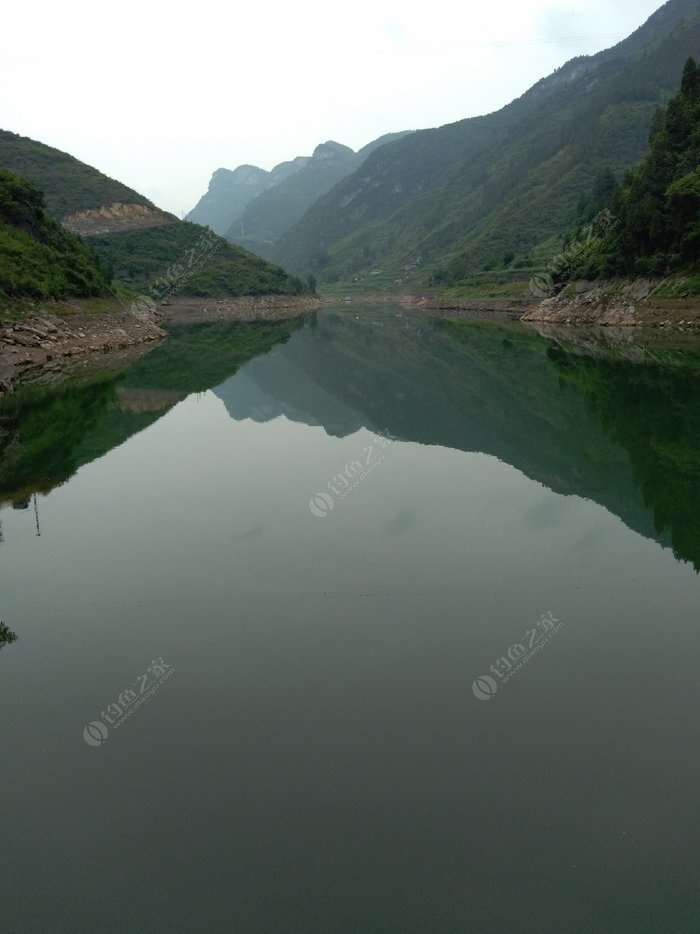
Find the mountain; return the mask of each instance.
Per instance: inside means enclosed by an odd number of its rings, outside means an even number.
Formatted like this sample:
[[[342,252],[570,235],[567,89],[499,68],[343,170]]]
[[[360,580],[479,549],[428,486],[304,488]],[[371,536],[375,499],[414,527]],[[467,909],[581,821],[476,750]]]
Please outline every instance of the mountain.
[[[62,220],[76,211],[95,209],[114,203],[138,205],[145,208],[156,210],[153,204],[143,196],[66,153],[34,140],[0,129],[0,166],[11,170],[33,182],[44,192],[47,210],[55,217]]]
[[[256,196],[233,222],[225,234],[228,239],[261,253],[285,231],[298,221],[310,205],[356,167],[355,154],[350,148],[331,141],[318,145],[312,155],[296,172]]]
[[[404,133],[386,134],[356,152],[331,140],[319,145],[311,156],[300,156],[277,165],[269,172],[252,165],[243,165],[233,170],[219,168],[213,174],[207,191],[187,216],[188,220],[202,224],[238,243],[252,248],[260,242],[264,243],[269,253],[269,241],[277,237],[299,219],[310,205],[343,177],[358,168],[373,150],[386,142],[402,137]]]
[[[559,273],[561,278],[590,279],[617,275],[640,276],[661,276],[680,271],[700,271],[700,69],[691,57],[684,67],[680,90],[665,107],[654,115],[649,150],[644,161],[626,176],[622,186],[598,184],[598,189],[610,188],[604,207],[606,212],[596,215],[591,236],[568,257],[565,253]],[[596,236],[594,231],[602,226],[602,235]]]
[[[142,290],[153,290],[154,297],[176,294],[200,296],[232,296],[271,293],[298,293],[303,289],[300,281],[291,278],[281,269],[197,225],[181,221],[158,208],[141,195],[73,157],[37,141],[0,130],[0,168],[9,169],[37,187],[26,188],[25,196],[36,199],[37,188],[44,194],[40,205],[36,201],[36,209],[42,212],[39,227],[44,233],[30,242],[25,233],[4,230],[0,242],[0,290],[10,297],[62,297],[94,294],[94,289],[104,290],[104,282],[113,276],[125,285]],[[72,256],[64,273],[59,258],[47,256],[45,239],[50,235],[58,243],[58,220],[62,228],[61,247]],[[84,244],[75,238],[65,239],[69,233],[83,238]],[[97,253],[98,261],[87,246]]]
[[[405,266],[420,267],[420,281],[453,282],[485,267],[503,266],[506,254],[526,267],[533,249],[558,236],[581,196],[588,193],[598,172],[609,167],[619,178],[644,156],[654,111],[674,93],[685,61],[700,48],[700,11],[696,0],[670,0],[632,35],[612,48],[591,56],[576,57],[499,111],[430,130],[417,131],[370,154],[361,169],[346,177],[309,209],[301,220],[281,238],[274,253],[275,259],[298,274],[313,272],[323,281],[351,280],[381,266],[386,274],[401,275]]]
[[[387,142],[405,134],[391,134],[372,142],[356,153],[346,146],[330,141],[320,144],[309,159],[295,172],[251,200],[241,214],[231,225],[225,234],[228,239],[269,258],[274,257],[274,246],[277,240],[298,221],[312,204],[350,173],[359,168],[372,151]]]
[[[234,297],[246,295],[281,294],[299,294],[304,291],[301,281],[288,275],[283,269],[195,224],[183,220],[162,227],[118,232],[86,240],[109,267],[117,280],[141,292],[148,292],[156,301],[178,295],[200,297]]]
[[[219,168],[212,175],[207,192],[202,196],[197,204],[187,215],[187,220],[207,226],[220,235],[225,235],[233,219],[241,214],[251,200],[275,183],[273,180],[277,167],[270,172],[251,165],[242,165],[233,170]]]
[[[107,291],[109,280],[96,255],[77,237],[67,231],[47,213],[43,194],[33,183],[6,169],[0,169],[0,303],[21,298],[41,299],[96,295]]]

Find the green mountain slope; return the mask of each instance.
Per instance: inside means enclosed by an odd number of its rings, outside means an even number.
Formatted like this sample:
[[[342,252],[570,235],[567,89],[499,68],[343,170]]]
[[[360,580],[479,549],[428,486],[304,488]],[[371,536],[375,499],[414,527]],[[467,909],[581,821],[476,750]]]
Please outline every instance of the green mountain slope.
[[[274,258],[274,246],[277,240],[299,220],[310,206],[345,177],[360,167],[367,157],[384,143],[406,135],[399,133],[385,136],[369,144],[356,153],[346,146],[330,141],[319,145],[309,159],[295,172],[253,198],[239,216],[233,222],[226,233],[227,238],[268,258]]]
[[[602,230],[599,236],[590,236],[569,258],[565,253],[557,270],[558,278],[594,278],[615,275],[645,276],[700,270],[700,70],[693,58],[689,58],[684,68],[680,92],[654,118],[648,152],[643,162],[627,175],[622,186],[613,185],[607,201],[605,214],[595,218],[594,228]]]
[[[233,222],[226,233],[227,238],[264,255],[274,241],[301,218],[307,208],[319,197],[324,194],[356,167],[355,154],[350,148],[331,141],[318,145],[309,160],[296,172],[277,184],[256,196]]]
[[[500,265],[506,252],[525,259],[532,248],[558,234],[582,194],[587,194],[598,171],[608,166],[619,176],[642,158],[654,110],[672,95],[685,60],[700,48],[700,14],[696,0],[671,0],[629,38],[596,56],[575,58],[499,112],[416,133],[373,152],[362,167],[321,198],[279,242],[274,258],[297,273],[315,272],[321,280],[332,281],[365,274],[378,265],[395,272],[421,258],[421,270],[438,270],[438,279],[456,280],[487,265]]]
[[[290,277],[279,267],[229,242],[198,225],[187,222],[179,222],[165,226],[116,233],[101,237],[91,237],[88,241],[107,266],[111,268],[116,279],[141,291],[149,292],[155,300],[175,294],[202,297],[215,297],[272,294],[298,294],[303,291],[302,283],[297,279]]]
[[[60,219],[76,211],[94,209],[111,203],[134,204],[154,208],[150,201],[136,192],[68,154],[39,142],[4,130],[0,130],[0,167],[9,169],[32,181],[44,192],[48,211],[55,217]]]
[[[374,140],[355,153],[346,146],[330,141],[319,145],[311,156],[302,156],[280,163],[269,171],[250,165],[242,165],[233,170],[219,168],[213,173],[207,191],[187,216],[187,220],[210,227],[213,231],[251,249],[261,243],[269,253],[269,244],[297,221],[309,206],[343,177],[358,168],[372,151],[385,143],[402,137],[406,133],[392,133]]]
[[[212,234],[198,225],[182,222],[153,206],[147,199],[71,156],[36,141],[3,131],[0,135],[0,166],[24,166],[30,179],[45,192],[46,211],[42,206],[42,237],[29,238],[24,231],[4,231],[0,244],[4,283],[0,285],[7,296],[62,297],[88,295],[105,289],[105,276],[157,297],[175,294],[195,296],[234,296],[272,293],[294,294],[303,290],[300,282],[287,276],[282,269]],[[65,262],[47,253],[49,232],[55,243],[66,253]],[[84,237],[84,243],[68,234],[69,230]],[[59,219],[68,230],[63,230],[55,221]]]
[[[41,299],[96,295],[108,289],[108,278],[96,255],[83,243],[47,214],[42,193],[33,183],[6,169],[0,169],[0,303],[21,298]]]

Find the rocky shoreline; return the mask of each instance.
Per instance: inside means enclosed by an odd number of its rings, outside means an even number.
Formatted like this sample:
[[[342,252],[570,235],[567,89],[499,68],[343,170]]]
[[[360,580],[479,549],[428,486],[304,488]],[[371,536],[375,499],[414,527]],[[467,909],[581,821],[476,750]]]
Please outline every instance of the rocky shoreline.
[[[59,380],[67,373],[83,367],[88,358],[96,357],[101,366],[106,364],[105,356],[113,359],[114,354],[139,349],[142,354],[154,343],[166,338],[166,333],[160,325],[163,316],[156,313],[140,313],[138,317],[116,304],[113,310],[103,313],[87,313],[78,306],[64,305],[51,308],[41,307],[20,320],[7,320],[0,322],[0,398],[30,383],[45,383]]]
[[[612,280],[596,282],[578,282],[556,295],[544,299],[533,309],[524,314],[520,320],[527,323],[535,322],[578,327],[636,327],[681,330],[700,330],[700,298],[691,296],[674,299],[658,298],[655,293],[661,283],[653,280],[638,280],[623,285]]]
[[[258,321],[288,319],[317,309],[324,304],[321,299],[310,296],[277,296],[273,295],[222,300],[177,298],[167,305],[157,306],[139,302],[132,310],[118,302],[103,302],[101,312],[88,312],[80,302],[44,304],[38,306],[21,319],[0,321],[0,398],[26,385],[56,382],[75,371],[102,368],[140,356],[166,337],[165,324],[188,324],[221,321]]]
[[[131,308],[117,302],[102,302],[100,312],[89,312],[81,302],[36,305],[24,318],[0,320],[0,398],[26,385],[56,382],[75,371],[102,368],[138,357],[167,336],[164,326],[229,321],[264,321],[294,318],[333,303],[320,297],[272,295],[223,299],[177,297],[165,305],[139,303]],[[521,320],[526,324],[572,328],[649,328],[689,332],[700,330],[700,302],[697,298],[663,299],[654,296],[658,283],[646,279],[623,285],[614,282],[580,283],[533,306],[532,298],[514,299],[453,300],[430,296],[377,296],[371,300],[398,304],[434,317],[485,318],[498,321]]]
[[[188,324],[221,321],[258,321],[290,319],[318,309],[329,303],[316,296],[265,295],[223,299],[178,297],[173,299],[166,305],[158,308],[170,324]]]

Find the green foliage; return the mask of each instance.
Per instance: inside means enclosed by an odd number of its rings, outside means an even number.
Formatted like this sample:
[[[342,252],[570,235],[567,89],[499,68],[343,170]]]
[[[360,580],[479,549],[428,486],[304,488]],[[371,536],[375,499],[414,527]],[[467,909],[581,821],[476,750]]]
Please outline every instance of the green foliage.
[[[0,169],[0,303],[23,298],[40,299],[97,295],[106,291],[109,283],[108,271],[91,249],[78,238],[64,230],[45,210],[43,194],[33,183],[6,169]]]
[[[143,292],[160,288],[160,283],[171,282],[166,292],[196,297],[217,297],[272,294],[302,294],[304,285],[297,279],[289,277],[282,269],[208,231],[197,224],[179,223],[89,238],[95,250],[114,271],[115,278]],[[216,245],[206,253],[198,245],[204,237]]]
[[[498,112],[435,129],[416,132],[373,153],[364,165],[311,206],[299,223],[282,237],[274,257],[291,271],[314,271],[324,283],[335,277],[346,281],[379,265],[395,276],[413,257],[422,256],[421,274],[427,279],[435,266],[445,270],[451,284],[514,251],[518,259],[559,231],[573,217],[581,195],[587,195],[597,175],[608,167],[619,178],[643,157],[654,112],[671,95],[684,61],[700,46],[700,23],[696,0],[671,0],[628,40],[594,56],[576,58]],[[317,258],[328,256],[331,260],[321,265]]]
[[[41,143],[0,129],[0,167],[8,168],[35,183],[45,194],[46,208],[54,217],[61,218],[76,211],[92,209],[117,202],[129,204],[137,204],[153,207],[150,201],[127,187],[65,153]]]
[[[17,641],[17,636],[4,622],[0,621],[0,649],[7,645]]]
[[[697,269],[700,255],[700,69],[690,57],[685,65],[680,92],[671,99],[667,107],[657,112],[653,121],[647,154],[641,164],[628,173],[620,189],[615,185],[599,186],[580,218],[586,220],[586,211],[599,209],[601,196],[606,194],[612,223],[605,232],[591,238],[585,249],[572,259],[566,272],[568,277],[589,278],[613,275],[664,275],[675,271]]]

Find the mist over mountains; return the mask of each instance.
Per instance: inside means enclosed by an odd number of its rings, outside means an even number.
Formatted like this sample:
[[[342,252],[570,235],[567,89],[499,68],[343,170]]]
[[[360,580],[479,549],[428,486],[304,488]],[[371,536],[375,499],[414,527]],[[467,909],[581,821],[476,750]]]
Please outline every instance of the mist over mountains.
[[[207,226],[228,239],[264,256],[272,256],[277,239],[299,221],[310,206],[345,177],[358,169],[375,149],[390,141],[402,138],[407,133],[394,133],[382,136],[355,152],[351,148],[331,140],[318,144],[311,156],[300,156],[277,165],[269,172],[255,166],[243,165],[233,170],[222,168],[216,170],[212,176],[208,190],[188,215],[188,219]]]
[[[646,154],[654,114],[677,92],[687,59],[700,57],[700,10],[696,0],[669,0],[633,34],[608,50],[572,59],[499,111],[431,129],[386,134],[356,152],[332,139],[317,145],[312,154],[290,158],[268,171],[252,165],[216,169],[205,193],[188,216],[189,227],[133,190],[63,152],[8,131],[0,131],[0,165],[41,189],[47,212],[73,234],[86,238],[102,257],[103,273],[140,289],[177,265],[207,227],[226,241],[217,260],[198,281],[189,282],[184,294],[210,296],[302,291],[306,283],[337,284],[371,292],[399,288],[407,291],[464,284],[477,275],[494,270],[537,272],[557,251],[602,172],[619,182]],[[26,231],[4,231],[8,254],[37,258]]]
[[[685,60],[700,53],[700,8],[695,0],[669,0],[627,39],[596,55],[576,57],[498,112],[419,132],[377,148],[358,171],[351,173],[312,206],[294,227],[281,237],[273,255],[285,267],[302,274],[311,270],[323,282],[343,281],[364,276],[378,266],[396,276],[420,257],[423,270],[437,273],[437,282],[459,279],[473,271],[498,266],[509,251],[526,266],[532,250],[561,234],[579,199],[589,193],[597,174],[608,167],[619,179],[644,156],[654,112],[678,90]]]

